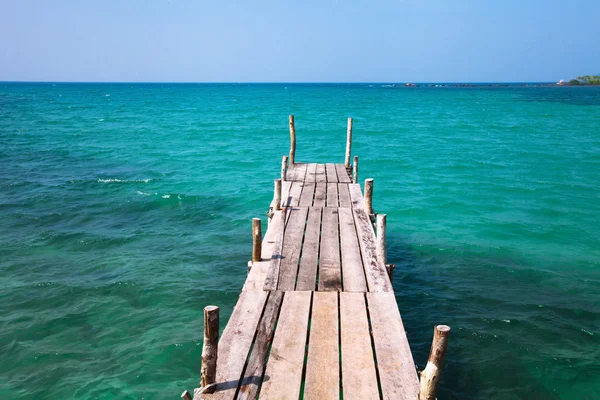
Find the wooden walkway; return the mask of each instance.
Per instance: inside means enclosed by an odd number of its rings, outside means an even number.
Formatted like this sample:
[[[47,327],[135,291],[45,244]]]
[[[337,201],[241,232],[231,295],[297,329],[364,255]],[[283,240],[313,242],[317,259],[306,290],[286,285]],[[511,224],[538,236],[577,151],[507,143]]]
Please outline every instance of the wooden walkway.
[[[214,394],[207,394],[198,389],[194,392],[194,400],[227,399],[419,399],[419,380],[384,260],[377,256],[377,239],[371,217],[365,210],[363,194],[359,185],[353,182],[344,164],[315,164],[293,163],[283,177],[280,207],[272,207],[268,229],[262,241],[261,260],[249,263],[249,273],[242,292],[219,342]]]

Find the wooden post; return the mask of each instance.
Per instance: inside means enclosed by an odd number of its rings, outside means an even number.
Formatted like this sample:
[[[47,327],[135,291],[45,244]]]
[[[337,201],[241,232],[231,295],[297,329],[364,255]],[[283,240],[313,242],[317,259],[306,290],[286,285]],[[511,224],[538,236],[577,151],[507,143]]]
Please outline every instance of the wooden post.
[[[290,114],[289,118],[290,138],[290,150],[289,161],[290,165],[294,165],[295,161],[296,143],[296,137],[294,120],[294,116]]]
[[[202,353],[201,381],[200,383],[203,393],[213,393],[215,389],[219,333],[219,307],[215,306],[208,306],[204,308],[204,341]]]
[[[365,210],[366,212],[369,216],[373,214],[374,214],[372,205],[373,185],[373,178],[369,178],[365,180],[364,189],[365,203],[364,201],[365,206]]]
[[[436,400],[436,394],[447,347],[450,331],[450,327],[445,325],[437,325],[434,330],[434,335],[431,350],[426,368],[421,372],[420,385],[419,400]]]
[[[261,251],[262,241],[261,222],[260,218],[253,218],[252,223],[253,246],[252,255],[252,262],[257,262],[261,261]]]
[[[282,187],[282,183],[281,179],[276,179],[274,182],[274,210],[277,211],[281,210],[281,205]]]
[[[193,399],[189,391],[187,390],[186,390],[182,393],[181,398],[184,400],[193,400]]]
[[[353,167],[353,183],[358,183],[358,156],[354,156]]]
[[[352,143],[352,128],[353,122],[352,118],[348,118],[347,135],[346,151],[345,158],[345,166],[346,168],[350,168],[351,147]]]
[[[287,168],[288,156],[283,156],[282,158],[281,175],[281,179],[282,181],[286,181],[287,179]]]
[[[378,214],[376,220],[377,233],[376,252],[377,259],[387,268],[387,257],[386,250],[387,252],[386,241],[386,214]]]

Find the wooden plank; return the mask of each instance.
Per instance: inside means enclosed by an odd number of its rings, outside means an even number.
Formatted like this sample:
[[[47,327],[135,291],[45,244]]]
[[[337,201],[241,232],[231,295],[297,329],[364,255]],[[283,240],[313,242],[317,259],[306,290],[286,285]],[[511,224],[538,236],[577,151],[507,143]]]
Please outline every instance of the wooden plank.
[[[288,180],[298,182],[304,182],[306,173],[307,164],[301,163],[297,163],[293,165],[293,166],[288,172]]]
[[[301,253],[302,243],[308,211],[308,208],[295,208],[292,211],[284,233],[282,257],[279,269],[279,275],[277,289],[282,290],[294,290],[298,270],[299,258]]]
[[[343,164],[335,164],[336,172],[337,172],[338,180],[341,183],[351,183],[351,180],[345,167]]]
[[[271,223],[277,227],[274,233],[275,242],[272,248],[268,271],[264,279],[264,290],[273,290],[277,289],[283,250],[285,226],[286,217],[292,212],[285,209],[279,212],[276,212]],[[249,284],[245,286],[246,290],[251,290],[253,285]],[[255,283],[260,278],[252,277]]]
[[[310,335],[306,371],[304,400],[338,400],[340,391],[339,382],[339,350],[338,341],[339,337],[338,324],[338,295],[334,292],[314,292],[313,298]]]
[[[338,184],[336,183],[327,183],[327,197],[326,206],[329,207],[337,207],[339,206],[338,195]]]
[[[362,255],[366,279],[369,291],[374,292],[385,292],[392,291],[392,286],[385,267],[382,262],[376,258],[376,244],[374,231],[369,217],[362,208],[354,208],[353,210],[355,224],[357,229],[357,233]]]
[[[309,210],[302,251],[296,286],[296,290],[300,291],[307,290],[315,290],[318,264],[320,230],[321,228],[321,221],[322,209],[311,207]]]
[[[291,186],[285,198],[282,196],[283,207],[298,207],[300,199],[303,188],[304,182],[291,182]]]
[[[241,384],[237,400],[244,400],[255,399],[262,380],[265,367],[268,348],[273,338],[275,323],[279,314],[283,298],[283,292],[279,291],[273,291],[270,295],[266,304],[263,315],[259,323],[256,337]]]
[[[311,297],[311,292],[303,291],[286,292],[281,310],[265,374],[265,379],[261,389],[260,398],[269,399],[282,399],[298,400],[300,392],[307,334]]]
[[[316,174],[317,164],[315,163],[311,163],[306,165],[306,173],[304,181],[312,183],[316,182]]]
[[[349,184],[348,187],[350,197],[351,205],[353,208],[357,208],[364,209],[364,200],[361,189],[359,184]]]
[[[305,182],[304,185],[300,199],[299,206],[305,207],[309,207],[312,206],[313,202],[314,195],[315,189],[315,185],[314,181],[309,183]]]
[[[215,393],[211,395],[199,395],[200,399],[233,398],[237,388],[242,372],[245,363],[266,301],[268,292],[262,291],[248,291],[242,292],[225,329],[219,341],[217,362],[216,383]]]
[[[325,165],[326,169],[327,182],[331,183],[335,183],[339,182],[335,165],[333,163],[329,163]]]
[[[419,394],[419,382],[410,348],[399,312],[394,293],[390,292],[387,293],[366,293],[377,362],[377,366],[383,395],[383,399],[417,399]]]
[[[322,182],[321,182],[316,183],[314,202],[313,205],[316,207],[324,207],[326,206],[327,184],[328,183]]]
[[[342,362],[342,379],[344,400],[378,399],[379,397],[374,358],[369,331],[364,294],[358,293],[341,292],[340,297],[341,356]]]
[[[317,164],[316,169],[316,177],[315,181],[318,182],[327,182],[327,178],[325,168],[325,164]]]
[[[339,207],[351,207],[351,200],[349,192],[349,185],[345,183],[341,183],[337,185],[339,186],[338,187]]]
[[[285,181],[283,182],[282,183],[282,187],[281,206],[283,207],[287,206],[289,201],[290,191],[292,184],[293,183],[289,181]]]
[[[344,291],[351,292],[366,292],[367,288],[362,260],[353,215],[351,209],[347,208],[338,208],[339,216],[340,236],[341,250],[342,254],[341,258],[343,282]]]
[[[339,245],[338,213],[338,209],[327,207],[323,209],[322,226],[322,231],[320,247],[319,278],[318,291],[338,291],[342,290],[341,270],[340,260]]]

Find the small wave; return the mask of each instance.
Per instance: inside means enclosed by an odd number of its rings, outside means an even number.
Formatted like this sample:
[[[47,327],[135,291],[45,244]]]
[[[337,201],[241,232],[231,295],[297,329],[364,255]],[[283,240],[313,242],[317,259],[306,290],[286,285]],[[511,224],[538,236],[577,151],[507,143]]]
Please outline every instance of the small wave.
[[[581,329],[581,331],[589,335],[594,336],[594,333],[586,330],[585,329]]]
[[[140,195],[147,196],[151,196],[152,194],[153,193],[148,193],[140,191],[136,191],[137,194]]]
[[[154,179],[149,178],[145,179],[140,179],[126,180],[128,179],[123,180],[116,178],[111,178],[107,179],[98,179],[97,182],[102,183],[148,183]]]
[[[171,197],[171,195],[170,194],[166,194],[162,196],[163,199],[167,199]]]

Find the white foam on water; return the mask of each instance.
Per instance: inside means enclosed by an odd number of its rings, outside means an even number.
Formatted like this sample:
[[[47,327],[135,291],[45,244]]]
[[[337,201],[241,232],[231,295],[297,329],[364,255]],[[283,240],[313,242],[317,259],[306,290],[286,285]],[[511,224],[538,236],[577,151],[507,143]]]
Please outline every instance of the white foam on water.
[[[145,179],[123,180],[116,178],[111,178],[107,179],[98,179],[97,182],[102,183],[147,183],[153,180],[154,179],[149,178]]]

